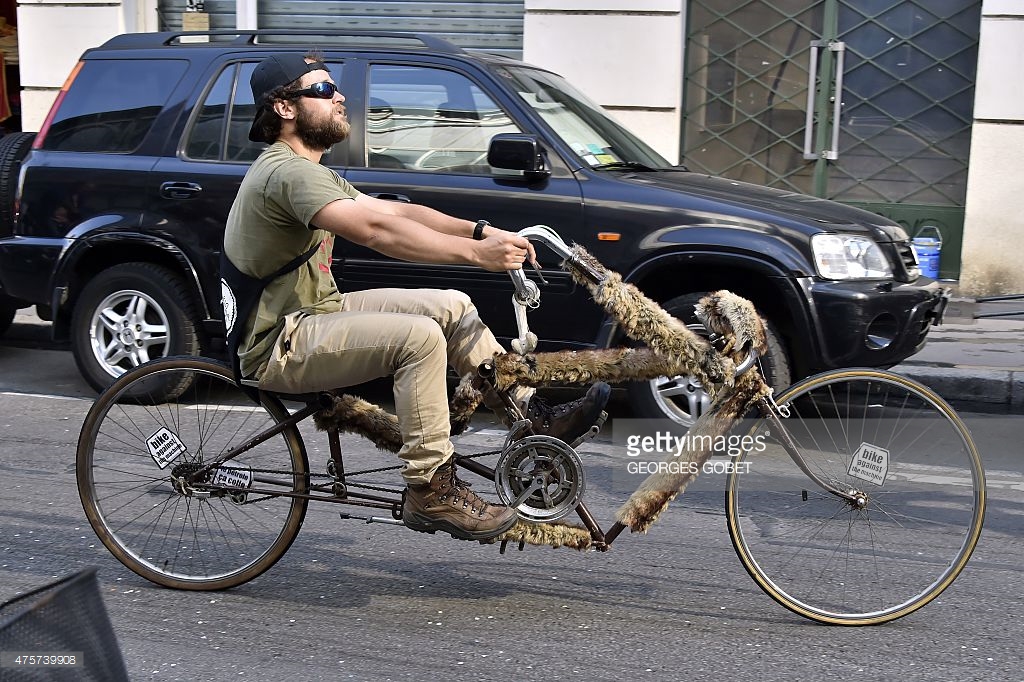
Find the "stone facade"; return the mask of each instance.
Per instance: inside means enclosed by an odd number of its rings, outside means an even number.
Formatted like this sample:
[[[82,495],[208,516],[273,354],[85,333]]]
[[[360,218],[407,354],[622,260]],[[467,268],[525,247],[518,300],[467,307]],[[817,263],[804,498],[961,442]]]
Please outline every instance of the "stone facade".
[[[968,295],[1024,293],[1024,269],[1016,249],[1024,243],[1024,208],[1016,203],[1024,197],[1024,88],[1019,87],[1020,74],[1024,72],[1024,4],[1017,0],[985,0],[983,6],[973,130],[969,168],[960,283],[961,292]]]

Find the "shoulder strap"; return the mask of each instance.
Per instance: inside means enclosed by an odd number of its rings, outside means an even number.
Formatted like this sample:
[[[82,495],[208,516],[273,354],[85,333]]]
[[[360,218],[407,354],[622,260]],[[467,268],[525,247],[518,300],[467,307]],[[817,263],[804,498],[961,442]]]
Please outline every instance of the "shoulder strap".
[[[323,242],[317,242],[307,251],[297,256],[273,273],[259,280],[264,287],[278,277],[288,273],[297,268],[311,258],[320,247]]]
[[[226,332],[226,345],[236,383],[240,386],[242,378],[238,353],[243,329],[259,301],[266,286],[275,279],[296,269],[309,260],[320,247],[321,242],[317,242],[310,249],[296,257],[268,276],[261,278],[255,278],[238,271],[222,249],[220,263],[222,294]],[[243,386],[250,396],[258,402],[256,391]]]

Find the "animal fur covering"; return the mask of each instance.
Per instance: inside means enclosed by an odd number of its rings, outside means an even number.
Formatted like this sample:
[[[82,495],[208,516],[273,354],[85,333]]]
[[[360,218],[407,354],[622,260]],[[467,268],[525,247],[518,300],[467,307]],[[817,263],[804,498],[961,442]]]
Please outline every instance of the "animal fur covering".
[[[770,389],[754,369],[738,377],[728,396],[715,402],[710,409],[700,416],[688,432],[688,442],[698,445],[679,456],[669,452],[664,461],[674,464],[673,468],[664,467],[648,476],[626,502],[616,513],[616,521],[636,532],[646,532],[674,498],[683,492],[696,477],[703,465],[715,452],[714,445],[716,437],[727,435],[756,399],[770,395]],[[681,466],[686,462],[695,463],[692,467]]]
[[[482,541],[482,544],[495,544],[501,542],[512,542],[543,546],[550,546],[555,548],[566,547],[582,551],[592,548],[593,540],[589,530],[582,526],[569,524],[560,521],[545,523],[530,523],[519,520],[512,528],[499,536]]]
[[[716,291],[701,299],[694,312],[707,329],[725,338],[724,349],[721,353],[616,273],[608,270],[581,246],[573,245],[573,255],[563,265],[617,324],[625,335],[647,347],[527,354],[505,353],[494,356],[496,388],[504,391],[516,386],[582,385],[601,380],[613,383],[693,373],[715,399],[712,408],[703,414],[689,431],[691,442],[711,442],[728,432],[758,398],[771,394],[756,368],[736,378],[735,365],[752,348],[764,353],[766,344],[762,323],[751,302],[727,291]],[[335,397],[334,406],[316,415],[317,428],[361,434],[382,449],[397,453],[403,444],[396,416],[360,398],[345,395]],[[616,520],[633,531],[645,532],[674,498],[683,492],[696,475],[657,473],[648,477],[616,514]],[[589,549],[591,536],[585,528],[563,524],[528,524],[521,522],[493,542],[504,540]],[[467,374],[454,393],[450,410],[453,434],[462,433],[482,399],[480,379]],[[710,447],[687,453],[687,460],[696,463],[696,471],[714,453]],[[596,283],[586,271],[599,274]]]

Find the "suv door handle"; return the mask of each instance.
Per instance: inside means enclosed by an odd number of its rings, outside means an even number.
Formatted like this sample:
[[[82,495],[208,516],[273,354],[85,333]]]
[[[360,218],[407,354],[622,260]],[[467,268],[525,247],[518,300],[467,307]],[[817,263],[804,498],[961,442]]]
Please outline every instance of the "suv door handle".
[[[194,197],[202,191],[201,185],[191,182],[165,182],[160,185],[160,193],[161,197],[171,199],[189,199]]]
[[[377,193],[369,193],[369,196],[390,201],[395,201],[403,203],[412,203],[408,196],[402,194],[383,192],[379,192]]]

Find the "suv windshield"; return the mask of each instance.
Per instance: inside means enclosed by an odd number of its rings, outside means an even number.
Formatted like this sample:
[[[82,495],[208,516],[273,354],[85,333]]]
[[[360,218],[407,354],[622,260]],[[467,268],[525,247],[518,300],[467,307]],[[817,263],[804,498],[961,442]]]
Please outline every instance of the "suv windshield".
[[[594,103],[558,75],[537,69],[525,67],[505,67],[500,72],[510,80],[519,96],[540,115],[551,128],[578,156],[584,163],[594,168],[671,168],[672,164],[610,117],[600,106]]]

